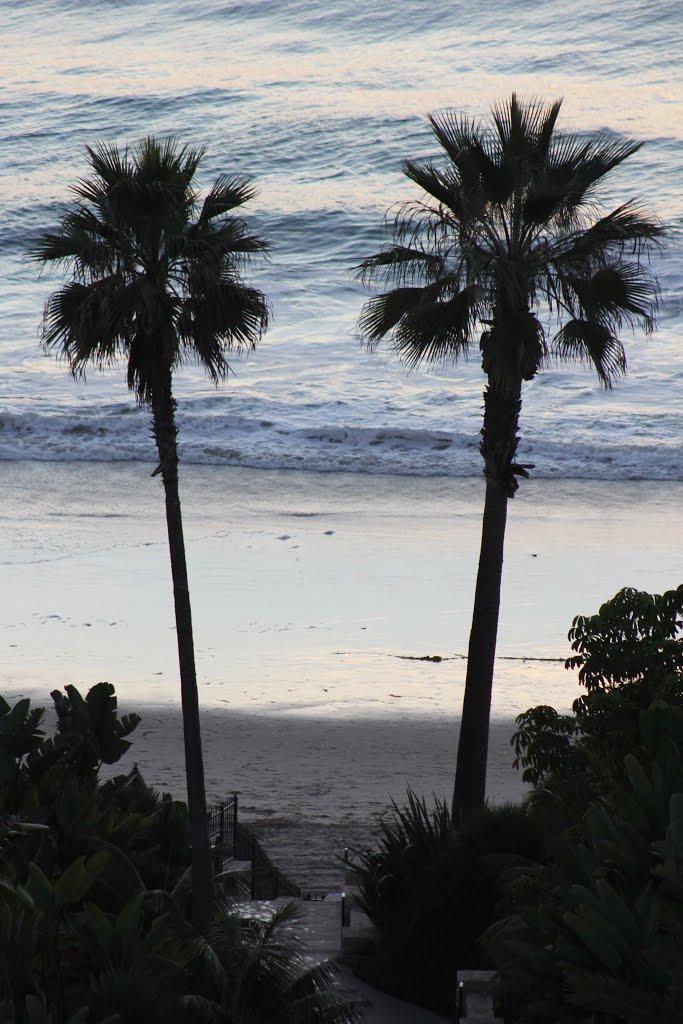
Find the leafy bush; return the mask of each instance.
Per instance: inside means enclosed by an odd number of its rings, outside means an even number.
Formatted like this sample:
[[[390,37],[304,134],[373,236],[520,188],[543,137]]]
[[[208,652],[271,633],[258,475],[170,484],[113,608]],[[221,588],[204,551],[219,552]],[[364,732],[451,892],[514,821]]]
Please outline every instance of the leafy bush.
[[[577,671],[585,693],[574,702],[571,715],[560,715],[552,707],[535,707],[519,717],[513,742],[518,764],[533,787],[530,804],[537,816],[541,810],[555,839],[546,862],[509,870],[502,880],[504,917],[488,931],[485,941],[501,971],[508,995],[520,1021],[626,1024],[683,1020],[683,772],[683,586],[662,595],[652,595],[627,588],[605,603],[596,615],[575,617],[569,636],[574,653],[565,666]]]
[[[113,685],[103,682],[91,688],[84,699],[74,686],[66,686],[66,695],[52,692],[58,719],[55,736],[47,736],[42,728],[44,709],[32,708],[27,698],[12,706],[0,697],[0,818],[43,824],[48,831],[16,833],[10,844],[0,845],[0,867],[10,852],[14,875],[21,881],[31,863],[37,863],[51,878],[80,856],[105,847],[110,853],[109,867],[99,886],[108,885],[116,902],[143,888],[172,888],[189,863],[189,835],[186,806],[149,788],[136,770],[100,785],[98,770],[102,764],[115,764],[130,747],[129,737],[141,719],[135,714],[119,717]]]
[[[376,956],[363,968],[377,984],[424,1004],[446,1011],[452,1007],[455,972],[459,968],[501,965],[512,1003],[517,999],[525,1020],[618,1023],[683,1019],[673,979],[683,944],[679,923],[683,909],[678,838],[680,826],[679,768],[683,747],[683,586],[659,596],[624,588],[593,616],[576,616],[569,635],[573,651],[566,668],[577,670],[584,693],[566,716],[545,705],[521,714],[513,741],[517,765],[534,788],[526,805],[486,809],[454,832],[448,808],[437,800],[431,810],[409,791],[407,804],[381,822],[376,847],[360,854],[361,900],[378,933]],[[633,996],[631,1016],[622,1016],[632,981]]]
[[[683,584],[676,589],[655,596],[632,588],[624,588],[611,599],[603,604],[595,616],[575,616],[568,636],[575,654],[567,660],[566,668],[579,669],[579,682],[588,692],[636,683],[651,687],[651,697],[664,677],[673,676],[683,683],[683,634],[683,603]]]
[[[558,843],[551,863],[509,871],[503,886],[511,911],[489,931],[486,940],[503,975],[505,987],[523,1022],[582,1024],[589,1020],[609,1024],[642,1024],[683,1021],[683,764],[676,746],[670,743],[647,768],[631,755],[624,760],[625,783],[605,799],[590,804],[580,834],[567,832]]]
[[[311,1024],[357,1024],[362,1008],[339,989],[333,964],[310,965],[291,927],[295,912],[292,906],[254,922],[237,903],[228,901],[226,879],[222,880],[212,928],[202,935],[189,922],[189,836],[187,806],[149,788],[136,770],[100,784],[99,766],[116,762],[130,745],[126,738],[138,724],[138,716],[118,717],[113,687],[100,683],[83,698],[74,687],[67,687],[67,696],[52,694],[57,710],[57,733],[47,738],[42,728],[44,712],[23,699],[12,707],[0,697],[0,1024],[173,1024],[177,1021],[213,1024]]]
[[[648,762],[666,738],[683,745],[683,586],[658,596],[625,588],[603,605],[595,616],[576,616],[568,636],[575,654],[567,660],[566,667],[579,672],[579,681],[586,692],[573,703],[572,714],[563,715],[547,705],[530,709],[517,718],[518,731],[513,735],[515,766],[523,768],[523,778],[534,787],[534,799],[550,800],[567,823],[580,821],[589,801],[623,782],[624,757],[631,752]],[[667,717],[647,715],[662,703],[670,709]],[[642,724],[648,717],[648,729]]]
[[[358,966],[360,971],[381,987],[426,1006],[447,1012],[454,1007],[456,971],[460,968],[489,967],[489,959],[479,942],[480,936],[495,919],[500,873],[507,867],[541,857],[543,846],[534,820],[523,805],[507,805],[486,807],[454,831],[448,806],[436,798],[431,809],[409,789],[405,806],[393,805],[393,813],[380,821],[375,848],[357,854],[361,905],[377,929],[377,948],[373,959]]]

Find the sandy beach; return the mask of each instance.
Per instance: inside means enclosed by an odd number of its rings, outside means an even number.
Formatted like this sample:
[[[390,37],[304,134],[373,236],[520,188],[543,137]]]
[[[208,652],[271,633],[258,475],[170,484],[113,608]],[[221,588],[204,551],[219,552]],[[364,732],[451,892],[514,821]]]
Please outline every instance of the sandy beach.
[[[451,800],[458,724],[453,714],[442,720],[434,716],[410,716],[397,713],[376,717],[340,718],[240,712],[207,708],[203,714],[203,741],[208,799],[216,802],[230,794],[230,785],[239,792],[240,817],[254,826],[272,858],[298,885],[336,891],[343,887],[343,872],[339,859],[345,850],[367,845],[380,815],[386,811],[392,797],[401,802],[408,786],[429,798],[434,793]],[[182,721],[177,709],[145,707],[127,761],[136,760],[145,778],[166,790],[182,795],[185,783],[182,756]],[[510,770],[510,722],[496,722],[492,730],[489,774],[491,798],[515,799],[524,792],[518,774]]]
[[[378,815],[410,785],[418,792],[450,797],[479,534],[482,494],[481,480],[376,477],[187,466],[181,475],[202,709],[207,788],[212,803],[237,789],[244,818],[256,822],[271,854],[300,883],[331,888],[340,883],[335,855],[366,840]],[[48,705],[50,690],[72,682],[84,689],[104,678],[115,684],[122,708],[144,715],[123,769],[136,760],[148,781],[182,797],[184,785],[175,642],[161,487],[142,464],[3,463],[0,546],[3,580],[1,691],[10,701],[25,693]],[[492,799],[515,799],[522,791],[508,744],[515,714],[538,702],[567,708],[579,691],[574,677],[563,669],[567,629],[576,613],[590,613],[625,584],[661,593],[683,579],[683,483],[531,481],[523,485],[510,510],[490,755],[489,792]]]

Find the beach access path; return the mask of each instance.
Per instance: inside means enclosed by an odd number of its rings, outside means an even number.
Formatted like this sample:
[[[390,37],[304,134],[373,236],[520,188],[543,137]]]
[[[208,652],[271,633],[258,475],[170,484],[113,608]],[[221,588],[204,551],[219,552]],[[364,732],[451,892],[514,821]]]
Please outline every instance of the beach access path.
[[[323,900],[298,900],[299,920],[289,927],[304,943],[308,956],[315,960],[338,959],[341,954],[342,939],[340,894],[330,894]],[[366,1024],[447,1024],[447,1019],[426,1009],[393,997],[370,986],[357,977],[346,967],[341,965],[341,985],[344,990],[366,1003]],[[258,916],[292,901],[287,898],[269,901],[256,901],[250,905],[253,913]]]

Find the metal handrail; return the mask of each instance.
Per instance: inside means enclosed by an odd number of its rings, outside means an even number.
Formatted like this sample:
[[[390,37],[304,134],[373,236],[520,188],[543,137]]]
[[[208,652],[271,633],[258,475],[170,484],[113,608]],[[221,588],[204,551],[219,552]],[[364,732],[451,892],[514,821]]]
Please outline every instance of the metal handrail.
[[[301,897],[301,889],[276,867],[265,851],[252,829],[241,824],[238,820],[238,794],[236,791],[231,798],[212,809],[209,813],[209,836],[214,854],[214,875],[219,873],[223,870],[226,860],[251,861],[251,899],[270,899],[285,895],[297,897]]]

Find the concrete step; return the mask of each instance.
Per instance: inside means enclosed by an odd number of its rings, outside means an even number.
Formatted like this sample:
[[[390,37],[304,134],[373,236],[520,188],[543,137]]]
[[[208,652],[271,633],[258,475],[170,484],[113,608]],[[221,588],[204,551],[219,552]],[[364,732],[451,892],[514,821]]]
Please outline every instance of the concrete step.
[[[252,865],[250,860],[239,860],[231,858],[223,862],[222,873],[237,874],[243,874],[250,875],[251,873]]]
[[[297,935],[303,942],[307,952],[316,960],[332,959],[340,954],[342,946],[342,916],[341,893],[329,893],[324,900],[304,900],[293,898],[280,898],[272,900],[251,900],[246,906],[251,915],[266,917],[278,907],[291,903],[296,903],[298,911],[298,919],[287,927],[287,931]]]

